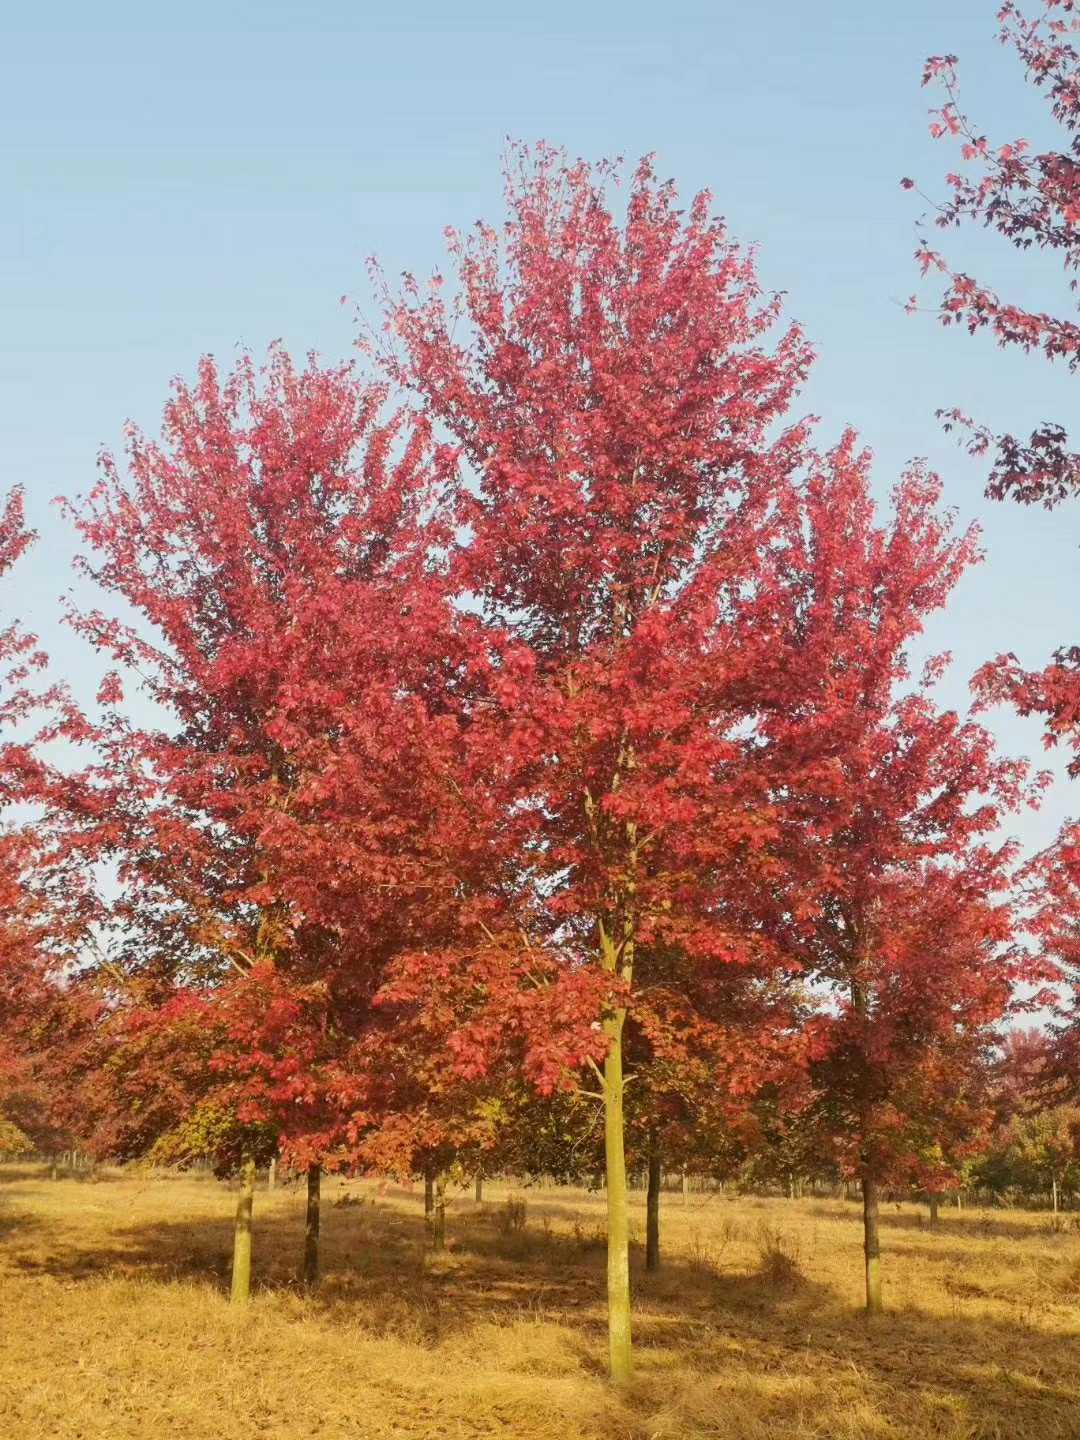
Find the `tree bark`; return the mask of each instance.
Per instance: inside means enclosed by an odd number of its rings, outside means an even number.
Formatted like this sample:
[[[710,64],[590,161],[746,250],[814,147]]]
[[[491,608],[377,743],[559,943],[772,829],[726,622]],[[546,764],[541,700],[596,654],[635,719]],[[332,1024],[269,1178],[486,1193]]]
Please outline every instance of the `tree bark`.
[[[424,1207],[425,1221],[430,1228],[434,1210],[434,1171],[429,1168],[424,1171]]]
[[[866,1309],[868,1314],[880,1314],[882,1309],[880,1266],[880,1248],[878,1222],[879,1216],[879,1197],[877,1179],[864,1172],[862,1183],[863,1202]]]
[[[268,1170],[267,1185],[268,1191],[272,1192],[275,1188],[276,1174],[276,1157],[272,1157],[269,1163]]]
[[[1058,1214],[1058,1188],[1056,1174],[1052,1176],[1052,1209],[1055,1216]]]
[[[445,1175],[440,1171],[434,1182],[434,1206],[432,1218],[432,1246],[434,1250],[439,1251],[444,1250],[445,1243]]]
[[[240,1174],[240,1185],[234,1227],[234,1243],[230,1298],[232,1304],[246,1304],[250,1296],[253,1202],[256,1173],[255,1158],[249,1154],[243,1157]]]
[[[483,1200],[483,1178],[480,1174],[476,1174],[474,1182],[474,1200],[476,1204],[481,1204]]]
[[[317,1289],[319,1282],[319,1260],[321,1205],[321,1165],[312,1163],[307,1170],[307,1195],[304,1252],[303,1256],[302,1281],[304,1287],[310,1291]]]
[[[648,1170],[646,1244],[646,1270],[657,1271],[660,1267],[660,1245],[659,1230],[661,1179],[661,1166],[659,1153],[655,1149],[650,1152]]]
[[[939,1208],[940,1198],[938,1194],[933,1192],[928,1195],[929,1219],[929,1225],[932,1230],[937,1230],[939,1219]]]

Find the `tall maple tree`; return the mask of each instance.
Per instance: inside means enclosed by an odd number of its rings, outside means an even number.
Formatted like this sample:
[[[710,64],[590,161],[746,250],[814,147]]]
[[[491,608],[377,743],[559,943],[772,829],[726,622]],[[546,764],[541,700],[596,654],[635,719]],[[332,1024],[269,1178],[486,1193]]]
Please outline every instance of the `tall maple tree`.
[[[487,698],[470,716],[470,749],[480,772],[502,776],[507,845],[530,882],[526,924],[493,935],[485,963],[554,964],[580,984],[579,1009],[600,1045],[577,1058],[598,1077],[605,1117],[610,1365],[614,1380],[626,1380],[631,1368],[623,1049],[627,1022],[648,1023],[655,957],[676,948],[693,957],[699,974],[734,964],[770,974],[773,954],[738,924],[738,897],[769,849],[768,795],[750,735],[760,686],[775,681],[769,647],[785,618],[777,613],[769,544],[785,510],[807,428],[783,422],[810,362],[810,348],[796,325],[774,335],[780,303],[761,296],[751,255],[733,244],[704,193],[681,212],[673,185],[658,183],[647,160],[633,174],[623,219],[615,216],[606,193],[614,174],[543,148],[513,152],[507,174],[508,218],[500,231],[481,223],[469,237],[450,236],[461,305],[448,305],[438,276],[428,294],[411,282],[389,308],[392,376],[421,397],[427,415],[449,435],[461,459],[451,573],[482,619],[491,670]],[[534,1077],[549,1088],[567,1082],[567,1055],[552,1034],[547,1047],[530,1046]],[[478,1014],[468,1032],[496,1045],[499,1029]]]

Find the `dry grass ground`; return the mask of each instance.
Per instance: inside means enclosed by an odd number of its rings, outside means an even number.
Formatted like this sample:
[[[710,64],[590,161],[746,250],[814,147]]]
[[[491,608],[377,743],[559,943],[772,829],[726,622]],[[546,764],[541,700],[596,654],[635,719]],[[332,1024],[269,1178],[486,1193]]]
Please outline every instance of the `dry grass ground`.
[[[635,1274],[637,1373],[629,1392],[616,1397],[604,1382],[602,1198],[571,1190],[528,1190],[526,1229],[512,1228],[505,1186],[489,1185],[483,1207],[456,1191],[449,1212],[450,1249],[436,1257],[423,1248],[422,1193],[364,1183],[328,1182],[324,1201],[324,1284],[318,1298],[304,1298],[293,1285],[303,1224],[300,1190],[259,1192],[256,1208],[256,1295],[245,1313],[230,1311],[226,1298],[232,1196],[213,1179],[112,1172],[99,1181],[48,1179],[36,1167],[0,1167],[0,1434],[7,1440],[180,1440],[314,1436],[324,1440],[456,1440],[460,1437],[577,1440],[775,1440],[1076,1440],[1080,1435],[1080,1232],[1051,1233],[1045,1215],[948,1211],[933,1234],[914,1207],[889,1207],[883,1226],[888,1315],[869,1325],[860,1314],[860,1234],[856,1207],[839,1202],[664,1197],[664,1272]]]

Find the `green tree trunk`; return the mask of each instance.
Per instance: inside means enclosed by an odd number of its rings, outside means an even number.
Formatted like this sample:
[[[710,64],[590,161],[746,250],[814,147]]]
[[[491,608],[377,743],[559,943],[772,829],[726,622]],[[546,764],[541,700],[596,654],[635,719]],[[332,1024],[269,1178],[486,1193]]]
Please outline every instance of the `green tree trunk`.
[[[879,1314],[882,1310],[879,1228],[879,1196],[877,1179],[865,1172],[862,1180],[863,1202],[866,1308],[868,1314]]]
[[[240,1175],[240,1185],[234,1227],[234,1243],[230,1298],[232,1304],[246,1304],[250,1296],[253,1202],[256,1173],[255,1158],[251,1155],[245,1155],[242,1160]]]
[[[646,1243],[646,1270],[657,1271],[660,1267],[660,1239],[659,1234],[661,1175],[661,1166],[659,1153],[655,1149],[650,1152],[648,1169]]]
[[[319,1256],[321,1208],[321,1165],[312,1163],[307,1170],[307,1190],[305,1236],[302,1273],[302,1283],[307,1290],[314,1291],[318,1287],[320,1275]]]
[[[622,1045],[623,1014],[619,1013],[604,1022],[610,1043],[603,1070],[603,1087],[605,1110],[605,1152],[608,1231],[607,1244],[607,1288],[609,1335],[610,1378],[617,1384],[628,1382],[632,1372],[631,1307],[629,1259],[629,1222],[624,1133],[624,1087]]]
[[[632,1374],[631,1301],[629,1251],[629,1215],[624,1126],[623,1030],[627,1011],[624,1004],[606,1014],[603,1021],[603,1032],[608,1043],[601,1076],[604,1107],[605,1169],[607,1204],[607,1294],[610,1380],[616,1385],[628,1383]],[[636,821],[626,823],[625,869],[618,899],[618,939],[603,914],[596,917],[600,964],[604,971],[620,980],[629,991],[633,979],[636,941],[639,844]],[[619,788],[623,776],[633,772],[636,763],[632,746],[622,743],[616,775],[613,780],[612,794]],[[586,807],[592,825],[597,811],[587,790]],[[616,606],[618,628],[622,628],[625,616],[621,599]]]
[[[442,1251],[445,1245],[445,1175],[440,1171],[434,1182],[434,1204],[431,1229],[433,1250]]]

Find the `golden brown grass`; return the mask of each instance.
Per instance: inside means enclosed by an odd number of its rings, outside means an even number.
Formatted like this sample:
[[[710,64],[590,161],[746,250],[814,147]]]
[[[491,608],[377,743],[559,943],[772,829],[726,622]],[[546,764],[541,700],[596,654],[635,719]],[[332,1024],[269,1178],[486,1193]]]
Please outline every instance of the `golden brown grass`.
[[[1080,1435],[1080,1231],[1050,1232],[1045,1215],[948,1211],[932,1235],[913,1206],[889,1207],[883,1223],[888,1315],[869,1325],[860,1313],[860,1234],[856,1206],[833,1202],[664,1196],[665,1269],[656,1277],[635,1271],[637,1374],[629,1391],[615,1396],[604,1378],[602,1198],[566,1189],[514,1191],[527,1199],[527,1225],[519,1230],[506,1206],[508,1187],[489,1184],[482,1207],[454,1191],[447,1253],[435,1257],[423,1249],[422,1193],[355,1182],[328,1182],[324,1205],[324,1284],[318,1298],[305,1298],[294,1286],[303,1226],[300,1190],[260,1191],[256,1203],[256,1295],[245,1313],[231,1310],[226,1297],[232,1196],[213,1179],[110,1172],[99,1182],[48,1179],[37,1167],[5,1166],[0,1171],[0,1431],[5,1440],[152,1440],[313,1436],[326,1440],[456,1440],[460,1437],[577,1440],[775,1440],[1076,1440]]]

